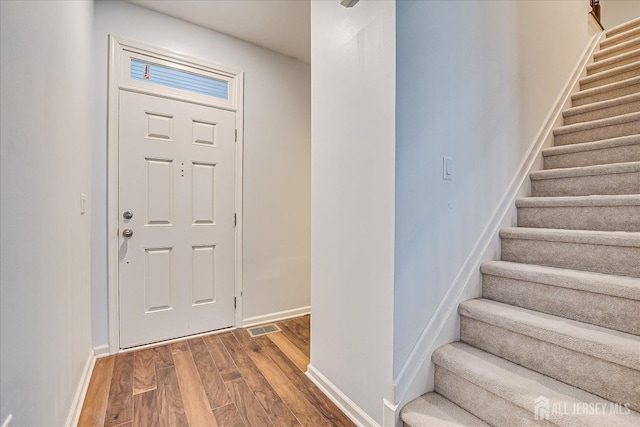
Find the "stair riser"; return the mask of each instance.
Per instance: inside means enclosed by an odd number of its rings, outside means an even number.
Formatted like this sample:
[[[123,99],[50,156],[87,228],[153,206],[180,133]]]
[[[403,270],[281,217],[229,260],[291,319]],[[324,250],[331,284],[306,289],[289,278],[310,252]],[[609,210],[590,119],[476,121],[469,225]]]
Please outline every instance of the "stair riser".
[[[589,89],[601,86],[610,83],[621,81],[629,78],[636,77],[640,76],[640,69],[637,68],[617,73],[611,75],[605,76],[596,80],[582,81],[580,83],[580,89],[583,90]]]
[[[568,125],[602,119],[616,116],[640,111],[640,100],[626,103],[592,111],[585,112],[580,114],[568,115],[563,118],[564,125]]]
[[[520,239],[501,238],[502,260],[530,264],[601,273],[635,277],[640,277],[640,248],[625,246],[615,246],[566,242],[556,242]]]
[[[640,51],[637,51],[617,61],[612,62],[602,65],[599,63],[595,63],[591,65],[587,66],[587,75],[591,75],[600,72],[638,61],[640,58]]]
[[[494,426],[515,426],[534,425],[534,415],[532,410],[526,410],[505,400],[493,393],[437,365],[435,365],[435,391],[481,419]],[[553,426],[552,422],[536,421],[540,426]]]
[[[629,403],[632,409],[637,410],[640,406],[640,372],[624,366],[575,351],[560,346],[466,317],[461,316],[461,341],[532,370],[616,402]]]
[[[640,83],[636,84],[631,84],[618,88],[584,97],[572,97],[572,106],[575,107],[612,99],[631,94],[640,93]]]
[[[640,38],[631,43],[627,46],[602,54],[596,53],[594,56],[594,60],[596,63],[610,58],[615,56],[634,51],[640,48]]]
[[[640,232],[640,206],[582,206],[566,207],[521,207],[517,209],[517,222],[519,227],[562,229],[609,231],[617,231]]]
[[[622,32],[620,35],[610,36],[606,39],[600,43],[600,49],[604,49],[624,42],[635,38],[640,35],[640,28],[635,28],[635,29],[627,31],[622,36]]]
[[[587,142],[591,142],[618,137],[633,135],[640,133],[640,120],[633,120],[622,123],[614,124],[608,126],[604,126],[590,129],[580,130],[573,132],[554,135],[554,145],[557,146]]]
[[[483,297],[492,300],[536,311],[596,325],[623,332],[640,335],[640,301],[562,287],[515,279],[489,275],[484,274],[483,279]]]
[[[552,197],[575,196],[602,195],[640,194],[640,172],[631,172],[629,173],[624,173],[601,175],[585,176],[535,180],[531,180],[531,189],[533,197]]]
[[[640,161],[640,143],[631,145],[612,147],[603,149],[563,154],[544,157],[544,170],[562,168],[566,168],[629,162]]]

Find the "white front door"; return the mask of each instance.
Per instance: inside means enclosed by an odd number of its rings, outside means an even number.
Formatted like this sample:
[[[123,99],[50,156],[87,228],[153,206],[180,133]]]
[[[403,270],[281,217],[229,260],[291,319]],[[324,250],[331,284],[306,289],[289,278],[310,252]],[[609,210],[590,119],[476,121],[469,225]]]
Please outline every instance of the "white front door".
[[[233,326],[234,322],[235,254],[234,207],[235,191],[235,112],[154,96],[121,90],[119,106],[119,291],[120,347],[125,348]]]

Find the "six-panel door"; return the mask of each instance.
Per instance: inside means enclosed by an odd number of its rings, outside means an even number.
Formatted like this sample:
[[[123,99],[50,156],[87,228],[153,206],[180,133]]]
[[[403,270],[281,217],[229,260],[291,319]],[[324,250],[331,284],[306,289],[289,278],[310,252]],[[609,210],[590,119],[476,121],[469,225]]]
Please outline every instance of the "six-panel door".
[[[234,322],[235,252],[234,219],[235,112],[133,92],[121,91],[119,110],[119,206],[120,212],[119,283],[120,347],[125,348],[233,326]],[[132,230],[132,237],[123,237],[123,230]],[[133,213],[131,219],[124,218],[125,211]]]

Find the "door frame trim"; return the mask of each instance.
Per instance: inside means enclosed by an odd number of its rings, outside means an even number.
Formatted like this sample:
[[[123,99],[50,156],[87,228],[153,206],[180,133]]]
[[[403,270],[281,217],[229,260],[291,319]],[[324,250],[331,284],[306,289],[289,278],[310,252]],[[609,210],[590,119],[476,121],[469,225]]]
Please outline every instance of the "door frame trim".
[[[234,292],[237,302],[233,328],[242,324],[242,306],[243,204],[243,141],[244,119],[243,115],[244,71],[214,64],[193,57],[131,41],[110,34],[109,39],[107,143],[108,152],[107,179],[107,257],[109,354],[121,353],[119,335],[120,324],[119,313],[119,269],[118,258],[119,236],[119,160],[118,156],[119,134],[119,97],[122,90],[137,92],[228,110],[236,112],[236,124],[237,134],[235,168],[235,211],[237,215],[237,222],[235,230],[235,285]],[[229,83],[229,100],[224,100],[197,94],[186,94],[182,91],[169,88],[160,88],[142,83],[131,82],[123,72],[125,64],[124,57],[131,53],[146,55],[184,67],[195,67],[220,76]]]

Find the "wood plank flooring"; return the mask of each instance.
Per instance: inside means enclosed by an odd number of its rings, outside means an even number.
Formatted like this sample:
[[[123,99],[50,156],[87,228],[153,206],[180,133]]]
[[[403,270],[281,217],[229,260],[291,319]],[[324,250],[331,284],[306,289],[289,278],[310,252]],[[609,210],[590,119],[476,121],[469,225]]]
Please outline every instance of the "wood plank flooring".
[[[284,426],[355,426],[304,374],[309,361],[309,348],[310,338],[309,315],[276,323],[282,331],[251,339],[247,331],[240,329],[235,331],[186,340],[180,342],[97,359],[80,417],[79,426],[137,427],[144,426],[186,427],[219,426],[223,427]]]

